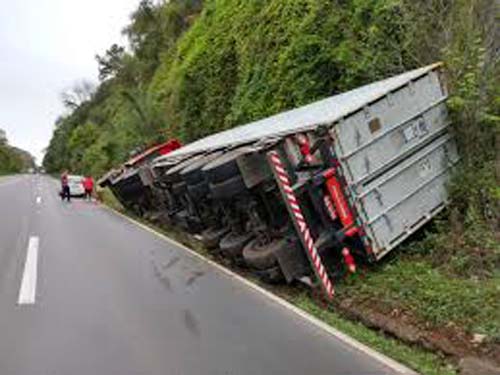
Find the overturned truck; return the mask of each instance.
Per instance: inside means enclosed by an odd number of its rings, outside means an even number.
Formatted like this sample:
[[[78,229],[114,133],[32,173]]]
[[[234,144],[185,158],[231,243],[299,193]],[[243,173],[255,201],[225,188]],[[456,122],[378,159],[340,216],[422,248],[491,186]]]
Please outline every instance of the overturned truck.
[[[334,281],[345,274],[355,272],[357,264],[375,262],[379,260],[443,209],[447,202],[446,183],[459,159],[450,126],[446,105],[447,93],[440,65],[435,64],[381,81],[292,110],[206,137],[153,160],[147,166],[155,199],[162,204],[144,206],[135,211],[159,211],[169,225],[176,225],[191,233],[199,233],[206,247],[218,252],[230,261],[250,268],[267,282],[275,282],[300,280],[320,286],[330,299],[334,293]],[[102,185],[109,185],[119,198],[120,190],[128,190],[108,178],[104,178]]]
[[[155,191],[154,178],[151,173],[150,163],[159,156],[166,155],[182,146],[176,139],[150,147],[142,152],[138,153],[124,163],[120,168],[114,169],[105,174],[97,183],[102,187],[111,187],[114,195],[126,209],[142,216],[152,211],[158,204],[162,204],[163,200],[159,195],[159,191]]]

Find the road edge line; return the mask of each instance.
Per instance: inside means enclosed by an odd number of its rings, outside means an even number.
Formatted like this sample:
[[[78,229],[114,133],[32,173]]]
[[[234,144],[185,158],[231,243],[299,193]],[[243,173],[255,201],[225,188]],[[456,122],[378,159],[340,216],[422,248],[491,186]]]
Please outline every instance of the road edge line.
[[[417,375],[419,373],[393,359],[371,348],[345,333],[344,333],[280,297],[225,267],[182,244],[149,226],[136,220],[128,215],[124,214],[101,202],[101,206],[113,213],[123,218],[162,239],[188,252],[190,255],[202,260],[214,267],[228,276],[236,279],[255,291],[259,292],[282,307],[294,313],[311,324],[321,329],[327,333],[337,338],[341,341],[359,351],[369,356],[398,373],[402,375]]]

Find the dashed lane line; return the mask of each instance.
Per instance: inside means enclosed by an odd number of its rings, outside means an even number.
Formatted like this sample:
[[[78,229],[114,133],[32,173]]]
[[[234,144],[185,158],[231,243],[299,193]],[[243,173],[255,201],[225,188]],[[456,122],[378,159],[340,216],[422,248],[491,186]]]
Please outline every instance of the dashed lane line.
[[[31,236],[29,240],[27,253],[22,280],[18,298],[18,305],[34,304],[36,296],[37,274],[38,251],[39,249],[39,237],[35,236]]]

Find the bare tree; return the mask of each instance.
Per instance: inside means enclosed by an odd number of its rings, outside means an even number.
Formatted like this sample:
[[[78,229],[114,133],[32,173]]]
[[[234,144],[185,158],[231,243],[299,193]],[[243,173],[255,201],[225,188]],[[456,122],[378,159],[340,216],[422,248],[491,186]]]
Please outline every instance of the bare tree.
[[[65,107],[71,110],[76,108],[85,102],[91,100],[96,90],[95,84],[87,80],[82,80],[73,84],[71,88],[64,90],[61,94],[61,99]]]

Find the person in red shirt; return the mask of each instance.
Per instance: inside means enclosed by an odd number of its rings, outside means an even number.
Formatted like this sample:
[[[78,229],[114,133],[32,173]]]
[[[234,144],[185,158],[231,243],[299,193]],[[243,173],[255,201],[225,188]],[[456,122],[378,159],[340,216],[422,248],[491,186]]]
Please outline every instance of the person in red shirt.
[[[83,185],[85,192],[85,198],[89,200],[90,201],[91,200],[94,187],[94,182],[93,178],[89,175],[90,176],[86,176],[83,180]]]

